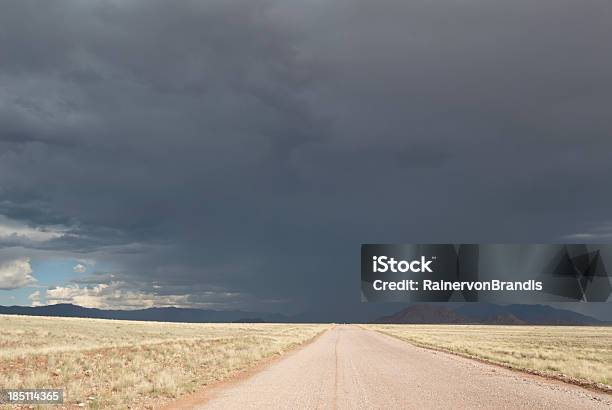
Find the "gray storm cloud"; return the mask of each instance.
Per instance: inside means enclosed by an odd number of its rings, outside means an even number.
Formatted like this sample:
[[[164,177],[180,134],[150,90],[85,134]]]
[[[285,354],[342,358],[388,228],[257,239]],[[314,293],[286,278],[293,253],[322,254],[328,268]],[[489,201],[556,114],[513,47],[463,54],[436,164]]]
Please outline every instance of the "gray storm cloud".
[[[603,1],[519,1],[502,3],[483,1],[380,1],[290,2],[256,0],[191,2],[135,1],[4,1],[0,7],[0,216],[34,232],[54,232],[50,227],[62,227],[61,235],[36,242],[2,242],[1,257],[71,253],[114,263],[116,281],[151,296],[180,298],[182,304],[204,305],[214,298],[216,306],[289,311],[359,301],[359,244],[366,242],[547,242],[578,234],[590,235],[610,222],[611,131],[612,3]]]

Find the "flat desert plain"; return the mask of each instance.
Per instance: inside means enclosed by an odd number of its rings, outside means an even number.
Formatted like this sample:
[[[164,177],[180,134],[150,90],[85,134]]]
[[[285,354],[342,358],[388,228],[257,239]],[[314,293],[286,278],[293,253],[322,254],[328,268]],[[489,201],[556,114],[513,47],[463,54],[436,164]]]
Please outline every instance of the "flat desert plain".
[[[450,352],[481,359],[516,369],[526,370],[552,377],[602,388],[606,391],[612,384],[612,327],[576,326],[506,326],[484,325],[367,325],[368,328],[393,336],[417,346],[444,350]]]
[[[332,409],[512,408],[530,409],[539,408],[595,409],[612,407],[612,396],[608,391],[612,375],[612,327],[586,327],[419,325],[228,324],[191,324],[13,316],[0,316],[0,388],[65,388],[65,408],[118,409],[172,408],[232,409],[243,408],[265,409],[288,408]],[[502,368],[473,358],[567,380],[572,384]],[[240,377],[232,377],[244,370],[254,368]],[[591,389],[575,386],[579,382],[590,385]],[[265,360],[279,355],[279,360]]]
[[[196,324],[120,321],[91,319],[35,317],[0,315],[0,388],[65,388],[65,408],[117,409],[158,407],[178,396],[192,392],[208,384],[224,379],[265,359],[282,353],[311,339],[329,327],[329,325],[255,324]]]

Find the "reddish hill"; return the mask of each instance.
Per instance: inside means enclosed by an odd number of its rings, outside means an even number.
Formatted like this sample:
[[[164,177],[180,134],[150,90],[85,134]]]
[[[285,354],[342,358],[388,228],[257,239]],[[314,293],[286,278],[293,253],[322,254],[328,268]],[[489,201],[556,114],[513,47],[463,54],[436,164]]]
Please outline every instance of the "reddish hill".
[[[543,305],[499,305],[483,303],[474,303],[460,306],[453,309],[432,304],[418,304],[412,305],[394,314],[376,319],[372,323],[405,324],[485,324],[508,325],[610,325],[611,323],[601,321],[569,310],[557,309]]]
[[[468,323],[468,320],[464,317],[457,314],[454,311],[444,307],[440,307],[429,305],[412,305],[390,316],[385,316],[375,320],[376,323],[421,324],[447,324]]]
[[[518,318],[512,314],[500,314],[500,315],[489,317],[485,324],[511,325],[524,325],[528,324],[528,323]]]

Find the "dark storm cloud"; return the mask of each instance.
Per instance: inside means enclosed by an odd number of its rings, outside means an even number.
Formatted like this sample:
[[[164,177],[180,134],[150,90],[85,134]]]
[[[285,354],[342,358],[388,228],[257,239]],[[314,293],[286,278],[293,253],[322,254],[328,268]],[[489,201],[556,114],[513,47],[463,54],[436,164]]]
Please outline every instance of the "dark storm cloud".
[[[186,295],[193,304],[222,303],[225,291],[228,305],[259,309],[294,310],[359,300],[358,245],[363,242],[555,241],[609,222],[612,194],[609,189],[611,140],[612,56],[610,49],[612,7],[609,2],[591,0],[490,3],[486,1],[334,2],[231,1],[183,2],[142,1],[4,2],[0,8],[0,214],[33,227],[61,226],[70,234],[30,246],[56,252],[74,252],[114,264],[116,280],[150,294]]]

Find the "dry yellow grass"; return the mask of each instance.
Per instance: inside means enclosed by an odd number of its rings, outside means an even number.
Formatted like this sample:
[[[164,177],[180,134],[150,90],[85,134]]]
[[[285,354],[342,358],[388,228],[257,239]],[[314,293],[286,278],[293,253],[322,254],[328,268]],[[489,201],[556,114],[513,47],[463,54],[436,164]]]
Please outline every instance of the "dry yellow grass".
[[[368,325],[367,327],[405,340],[418,346],[441,349],[461,354],[480,358],[515,368],[531,370],[553,376],[568,376],[579,381],[599,383],[608,386],[612,385],[612,327],[519,326],[436,325]]]
[[[283,352],[314,337],[329,326],[324,325],[264,324],[195,324],[119,321],[88,319],[9,316],[0,315],[0,386],[7,388],[65,388],[65,408],[109,408],[146,408],[157,407],[167,401],[195,390],[204,385],[223,379],[264,359]]]

